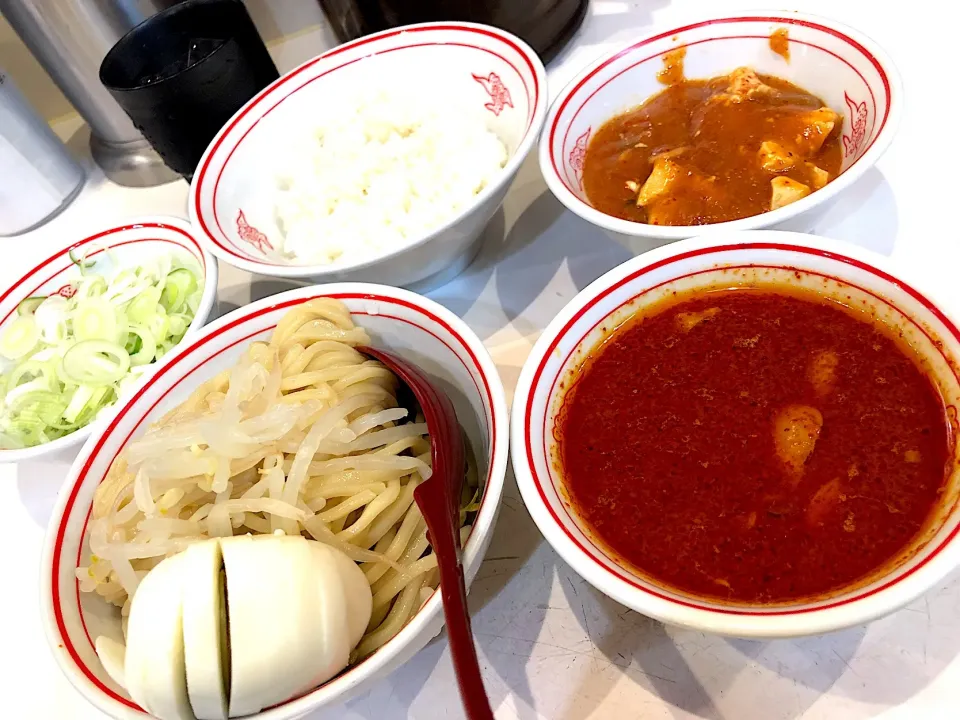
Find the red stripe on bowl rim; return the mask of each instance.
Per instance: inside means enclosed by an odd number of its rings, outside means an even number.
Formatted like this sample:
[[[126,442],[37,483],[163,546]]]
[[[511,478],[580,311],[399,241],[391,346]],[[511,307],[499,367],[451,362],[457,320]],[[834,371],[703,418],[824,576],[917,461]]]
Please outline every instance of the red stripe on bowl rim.
[[[400,35],[438,31],[449,32],[465,32],[493,38],[515,51],[525,62],[533,82],[533,92],[532,96],[521,72],[514,63],[490,49],[465,43],[447,42],[422,42],[390,48],[348,61],[324,72],[292,90],[278,100],[246,131],[234,143],[215,179],[210,203],[213,210],[213,222],[224,239],[229,237],[222,227],[218,218],[216,198],[221,177],[235,150],[259,122],[289,97],[319,78],[371,56],[395,51],[421,47],[451,45],[478,50],[494,55],[513,68],[523,85],[528,98],[529,111],[527,125],[520,143],[528,137],[540,98],[541,90],[536,70],[527,53],[509,36],[489,28],[467,25],[448,25],[437,24],[386,31],[357,39],[328,51],[307,62],[271,84],[239,111],[220,133],[209,150],[195,179],[196,191],[191,193],[194,212],[206,236],[219,248],[227,253],[258,264],[272,266],[277,264],[244,253],[237,248],[224,246],[210,230],[201,207],[200,197],[207,171],[220,148],[240,121],[255,107],[317,63],[352,49]]]
[[[773,617],[794,616],[823,611],[847,605],[877,594],[899,583],[933,560],[960,532],[960,523],[924,558],[913,567],[882,584],[852,597],[809,607],[780,610],[738,610],[701,604],[659,591],[638,583],[636,578],[621,573],[607,566],[594,555],[591,548],[614,564],[619,565],[598,545],[585,546],[567,528],[549,501],[535,464],[532,438],[534,390],[540,385],[547,364],[561,341],[581,318],[607,296],[647,273],[683,260],[721,252],[743,250],[779,250],[810,255],[843,263],[872,274],[904,291],[935,317],[959,343],[960,330],[924,295],[899,279],[862,261],[837,253],[805,246],[771,242],[718,245],[689,251],[656,262],[635,271],[600,292],[575,313],[556,334],[543,353],[532,378],[524,412],[524,442],[528,469],[541,501],[556,525],[571,543],[602,570],[637,590],[667,602],[711,614],[747,617]],[[717,268],[705,268],[645,289],[614,308],[582,334],[559,366],[544,408],[543,433],[544,455],[549,476],[549,458],[546,451],[546,425],[556,384],[572,354],[590,333],[613,313],[648,292],[676,280],[710,271]],[[771,268],[794,270],[831,279],[875,297],[907,318],[934,344],[960,385],[960,375],[927,331],[905,312],[883,297],[850,281],[803,268],[772,264]],[[768,267],[765,263],[746,264],[741,267]],[[561,502],[569,519],[576,524],[565,505]],[[952,514],[960,502],[959,497],[948,514]]]
[[[554,172],[568,190],[573,193],[557,165],[557,159],[554,147],[557,127],[566,107],[581,88],[598,73],[611,64],[634,51],[667,37],[713,25],[764,22],[799,26],[823,32],[847,43],[871,63],[881,79],[886,97],[884,114],[874,138],[860,156],[852,163],[851,167],[861,160],[882,132],[889,117],[891,105],[891,86],[888,76],[876,57],[859,42],[839,30],[808,20],[797,18],[769,16],[742,16],[738,17],[712,19],[679,27],[642,40],[620,51],[606,60],[583,77],[565,96],[554,115],[549,131],[549,152]],[[567,142],[570,126],[583,107],[596,92],[624,72],[639,64],[679,48],[672,47],[662,52],[652,55],[632,65],[606,81],[582,102],[568,124],[560,151],[562,153]],[[848,64],[862,79],[870,92],[874,107],[874,117],[876,117],[876,102],[869,85],[860,73],[849,62],[829,51],[812,43],[804,42],[791,38],[789,42],[801,42],[827,52]],[[728,39],[769,37],[748,35],[708,38],[677,47],[687,47],[703,43]]]
[[[131,224],[108,229],[78,241],[50,256],[34,267],[0,295],[0,304],[7,300],[24,283],[52,263],[70,254],[75,249],[109,236],[131,230],[153,228],[175,232],[188,240],[196,250],[195,255],[200,262],[205,277],[207,272],[205,251],[193,235],[179,227],[161,222],[146,222]],[[115,243],[91,253],[90,258],[110,248],[145,242],[164,242],[187,248],[179,242],[163,238],[150,237],[136,239]],[[56,272],[38,285],[24,297],[30,297],[42,286],[72,266],[72,260],[70,265]],[[0,325],[4,324],[16,308],[0,319]]]
[[[231,330],[266,314],[301,304],[316,298],[353,299],[367,300],[400,306],[418,313],[446,330],[463,348],[480,377],[483,393],[469,366],[449,344],[428,328],[409,320],[381,313],[375,315],[400,320],[420,329],[438,339],[460,359],[482,397],[486,398],[489,416],[488,432],[490,448],[488,454],[491,459],[496,458],[497,442],[497,430],[494,398],[489,381],[475,352],[461,334],[448,323],[431,311],[407,300],[371,293],[345,292],[302,297],[270,305],[236,319],[205,336],[197,338],[188,344],[176,359],[159,370],[114,415],[109,425],[104,429],[72,486],[58,526],[51,565],[51,603],[62,646],[86,679],[109,698],[139,712],[146,714],[142,708],[108,688],[84,662],[77,652],[67,630],[60,603],[59,573],[64,539],[69,518],[81,486],[107,440],[117,428],[121,419],[160,378],[205,344]],[[245,338],[232,343],[195,366],[163,393],[162,399],[179,383],[211,359],[242,341],[272,329],[273,325],[258,330]],[[307,694],[344,678],[362,666],[366,660],[349,668],[328,682],[310,690]],[[79,582],[74,580],[77,597],[77,608],[84,634],[91,641],[80,603]],[[124,439],[124,446],[146,416],[160,403],[159,398]],[[92,508],[92,503],[83,525],[78,554],[82,553],[83,541]],[[483,493],[478,515],[488,506],[489,494]],[[492,479],[493,462],[488,468],[487,483]],[[352,315],[372,315],[363,311],[351,311]],[[280,707],[300,698],[292,698],[274,707]],[[399,633],[377,651],[398,639]]]

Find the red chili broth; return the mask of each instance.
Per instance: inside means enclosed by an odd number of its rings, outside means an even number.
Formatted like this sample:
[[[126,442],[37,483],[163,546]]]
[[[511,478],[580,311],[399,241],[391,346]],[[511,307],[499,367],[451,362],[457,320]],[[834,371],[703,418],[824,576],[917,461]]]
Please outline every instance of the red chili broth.
[[[924,528],[944,492],[950,440],[943,399],[910,350],[891,338],[890,331],[812,295],[743,288],[684,296],[666,308],[656,308],[618,328],[586,362],[563,401],[556,428],[563,482],[576,513],[618,560],[659,584],[686,594],[736,603],[771,604],[823,597],[854,584],[902,553]],[[806,461],[792,466],[784,458],[778,422],[787,408],[811,407],[822,416],[822,426]],[[825,356],[836,360],[826,385],[816,372]]]

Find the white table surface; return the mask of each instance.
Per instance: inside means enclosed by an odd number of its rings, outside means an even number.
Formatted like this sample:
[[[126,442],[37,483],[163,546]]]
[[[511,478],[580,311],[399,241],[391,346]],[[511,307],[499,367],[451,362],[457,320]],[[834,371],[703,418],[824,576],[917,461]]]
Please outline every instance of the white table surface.
[[[526,512],[511,475],[496,536],[470,595],[485,682],[498,718],[606,718],[762,720],[900,718],[935,720],[960,716],[960,576],[948,581],[909,607],[885,619],[831,635],[794,641],[757,642],[726,639],[665,627],[602,596],[573,573],[544,542]],[[871,0],[793,0],[792,9],[833,15],[870,35],[888,50],[903,74],[907,106],[899,135],[886,155],[816,228],[816,233],[856,243],[891,257],[898,266],[922,272],[927,289],[950,311],[960,314],[960,242],[952,218],[960,146],[943,131],[954,126],[951,109],[956,106],[953,73],[960,6],[939,0],[899,3]],[[564,209],[547,191],[535,162],[526,162],[501,212],[491,222],[482,256],[457,280],[430,294],[471,324],[491,352],[511,394],[523,361],[541,329],[580,288],[628,257],[624,250]],[[73,455],[0,467],[2,652],[0,658],[0,717],[15,719],[105,718],[75,692],[56,667],[44,639],[38,609],[38,571],[45,527]],[[186,184],[181,182],[142,191],[111,185],[90,165],[91,176],[81,196],[64,214],[27,236],[1,239],[0,287],[12,281],[65,236],[112,221],[150,213],[185,215]],[[447,646],[443,634],[402,669],[347,705],[311,716],[311,720],[463,717]],[[593,0],[590,17],[570,48],[549,69],[553,92],[606,47],[621,44],[658,26],[701,13],[759,7],[735,0]],[[256,280],[221,263],[220,298],[226,309],[284,288],[280,282]],[[291,53],[312,55],[308,39],[299,36]],[[86,136],[82,129],[69,145],[82,150]]]

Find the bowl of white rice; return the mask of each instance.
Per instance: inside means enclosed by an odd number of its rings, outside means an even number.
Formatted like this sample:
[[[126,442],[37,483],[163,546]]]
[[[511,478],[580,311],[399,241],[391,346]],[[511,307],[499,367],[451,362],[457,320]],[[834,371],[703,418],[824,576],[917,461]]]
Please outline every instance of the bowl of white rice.
[[[495,28],[464,23],[429,23],[382,32],[339,46],[296,68],[259,93],[224,126],[204,154],[190,188],[189,213],[208,249],[224,262],[256,274],[316,282],[367,281],[421,289],[446,282],[465,268],[479,251],[483,229],[500,206],[519,167],[535,142],[545,120],[547,100],[545,69],[533,50],[518,38]]]

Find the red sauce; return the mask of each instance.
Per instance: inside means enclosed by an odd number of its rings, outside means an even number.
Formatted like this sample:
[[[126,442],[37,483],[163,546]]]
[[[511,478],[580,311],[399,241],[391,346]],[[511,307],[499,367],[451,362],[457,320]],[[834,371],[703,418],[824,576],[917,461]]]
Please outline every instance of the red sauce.
[[[902,553],[925,527],[944,490],[950,439],[943,400],[908,348],[893,340],[889,331],[811,295],[738,289],[687,295],[668,307],[654,308],[615,331],[581,369],[561,408],[556,430],[564,483],[576,512],[614,556],[656,582],[688,594],[744,603],[776,603],[823,596],[856,583]],[[787,423],[811,423],[819,416],[820,428],[806,429]]]
[[[583,168],[583,185],[591,205],[603,213],[626,220],[657,225],[702,225],[754,216],[788,203],[790,199],[775,200],[773,186],[787,179],[805,188],[794,200],[836,178],[842,168],[841,121],[839,115],[826,107],[822,99],[780,78],[756,74],[746,67],[710,80],[683,79],[683,48],[665,54],[663,68],[656,77],[667,87],[641,105],[612,118],[596,129],[587,146]],[[771,163],[765,149],[774,149],[783,160]]]
[[[785,61],[790,62],[789,39],[788,30],[785,28],[779,28],[771,33],[769,37],[769,46],[771,51],[781,56]]]

